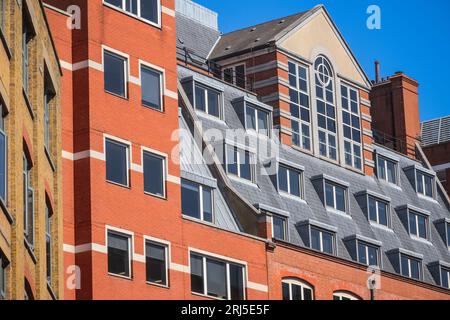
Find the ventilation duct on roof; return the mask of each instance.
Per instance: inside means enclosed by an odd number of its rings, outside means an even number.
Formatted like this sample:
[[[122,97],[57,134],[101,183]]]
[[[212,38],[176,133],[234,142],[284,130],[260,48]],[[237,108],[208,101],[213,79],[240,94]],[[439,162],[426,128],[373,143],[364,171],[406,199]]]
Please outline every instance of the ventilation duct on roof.
[[[179,13],[206,26],[215,30],[218,30],[218,13],[215,12],[209,9],[189,0],[175,0],[175,7],[176,13]]]

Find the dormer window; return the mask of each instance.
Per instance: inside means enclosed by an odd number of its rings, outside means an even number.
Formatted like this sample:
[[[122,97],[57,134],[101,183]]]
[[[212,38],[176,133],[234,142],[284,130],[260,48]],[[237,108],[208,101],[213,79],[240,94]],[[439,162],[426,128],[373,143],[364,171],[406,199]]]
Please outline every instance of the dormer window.
[[[334,210],[339,212],[346,213],[347,211],[347,188],[327,180],[325,182],[325,198],[326,208]]]
[[[416,170],[416,190],[418,193],[428,197],[433,198],[434,196],[434,191],[435,177],[431,175],[425,173],[419,170]]]
[[[253,182],[255,181],[254,165],[252,160],[253,156],[250,152],[231,145],[226,145],[226,170],[229,175],[239,177],[239,178]]]
[[[442,267],[441,270],[441,286],[445,288],[450,289],[450,269]]]
[[[262,135],[269,136],[269,112],[261,109],[249,103],[246,103],[246,129],[254,131]]]
[[[400,254],[400,260],[401,274],[406,277],[418,280],[420,280],[422,276],[422,264],[421,260],[412,257],[405,254]]]
[[[341,86],[342,107],[343,121],[344,141],[345,163],[346,165],[354,168],[360,170],[362,169],[362,146],[361,125],[359,107],[359,96],[357,91],[351,87],[344,85]]]
[[[336,114],[334,82],[334,77],[331,65],[325,57],[319,56],[314,63],[315,73],[316,102],[317,106],[317,117],[319,132],[319,152],[321,156],[326,157],[337,162],[338,159],[337,150],[337,137]]]
[[[314,250],[332,255],[334,255],[336,251],[336,236],[337,228],[311,219],[298,223],[299,233],[303,240],[306,246]]]
[[[393,184],[398,184],[397,171],[397,162],[393,160],[383,156],[379,154],[377,154],[376,160],[377,162],[376,171],[378,179],[386,181]]]
[[[280,165],[278,171],[278,184],[279,192],[299,198],[303,198],[303,171],[281,164]]]
[[[289,62],[289,81],[290,109],[292,120],[291,119],[292,139],[293,144],[305,150],[310,151],[312,146],[311,141],[311,123],[310,102],[308,69],[304,66],[293,62]]]
[[[202,84],[195,83],[194,106],[196,110],[200,111],[215,117],[220,118],[221,116],[221,98],[220,100],[221,95],[219,91],[213,89],[206,86],[200,85]]]
[[[408,214],[409,228],[409,232],[411,236],[413,236],[424,239],[428,239],[428,217],[411,210],[410,209]]]
[[[344,241],[349,250],[350,255],[351,255],[353,260],[358,262],[367,266],[375,266],[379,267],[381,259],[381,247],[382,243],[359,235],[355,235],[344,239]]]

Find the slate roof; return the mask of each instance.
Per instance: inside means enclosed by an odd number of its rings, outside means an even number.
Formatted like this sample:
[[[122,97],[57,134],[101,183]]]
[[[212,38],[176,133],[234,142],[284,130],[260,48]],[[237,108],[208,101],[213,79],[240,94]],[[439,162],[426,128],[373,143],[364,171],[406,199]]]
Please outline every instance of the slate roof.
[[[311,10],[299,13],[298,13],[285,17],[276,19],[225,34],[221,38],[219,42],[215,47],[210,57],[213,60],[220,57],[232,55],[241,52],[257,47],[266,45],[276,40],[281,36],[287,33],[298,25],[298,24]]]
[[[400,170],[400,187],[391,186],[379,181],[376,177],[365,176],[298,151],[290,147],[282,145],[280,151],[280,162],[287,161],[304,167],[305,195],[305,202],[280,195],[274,183],[274,177],[261,174],[264,164],[257,162],[257,184],[253,186],[238,181],[232,180],[233,185],[243,197],[253,204],[261,204],[289,212],[289,242],[300,247],[306,247],[304,239],[299,231],[299,224],[309,219],[337,228],[336,238],[337,242],[337,256],[344,259],[352,260],[349,249],[344,240],[352,236],[359,235],[382,243],[382,269],[389,272],[396,273],[394,263],[386,253],[400,248],[423,255],[424,281],[429,283],[436,284],[429,267],[431,263],[438,261],[450,262],[450,255],[449,250],[433,222],[450,217],[449,206],[440,190],[436,201],[419,198],[404,171]],[[223,131],[230,128],[235,129],[244,129],[232,103],[234,99],[248,95],[248,93],[221,81],[195,72],[179,65],[178,72],[180,80],[194,75],[203,81],[217,87],[223,87],[225,121],[220,121],[199,115],[204,129],[210,128]],[[351,217],[347,217],[327,211],[311,178],[324,174],[348,183]],[[391,198],[391,204],[392,230],[371,225],[355,195],[366,190]],[[430,212],[431,242],[427,242],[415,240],[410,237],[395,208],[409,204]],[[402,169],[415,165],[421,166],[420,163],[380,146],[375,146],[375,150],[392,156],[399,159],[399,165]]]
[[[450,141],[450,116],[441,118],[427,121],[426,121],[421,124],[421,130],[422,144],[424,147],[437,144],[445,143]]]

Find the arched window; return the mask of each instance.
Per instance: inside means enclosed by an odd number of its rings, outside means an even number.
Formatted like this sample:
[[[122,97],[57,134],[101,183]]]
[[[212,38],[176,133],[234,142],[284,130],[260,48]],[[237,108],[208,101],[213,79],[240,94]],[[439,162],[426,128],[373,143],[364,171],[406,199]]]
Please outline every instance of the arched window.
[[[336,114],[335,91],[333,71],[331,65],[325,57],[319,56],[314,63],[315,73],[316,100],[317,108],[318,133],[319,139],[319,151],[320,155],[333,160],[337,160],[337,137]]]
[[[300,280],[292,278],[282,279],[282,288],[283,300],[314,300],[314,291],[312,287],[308,284]]]
[[[343,291],[336,291],[333,295],[333,300],[341,301],[360,300],[361,300],[359,297],[351,293]]]

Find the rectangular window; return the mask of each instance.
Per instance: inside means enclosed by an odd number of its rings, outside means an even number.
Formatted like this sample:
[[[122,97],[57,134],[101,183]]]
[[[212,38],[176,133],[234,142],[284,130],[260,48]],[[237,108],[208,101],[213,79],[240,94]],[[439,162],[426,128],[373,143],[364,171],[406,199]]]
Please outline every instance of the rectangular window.
[[[292,135],[293,144],[305,150],[310,151],[312,146],[311,141],[311,117],[310,104],[309,83],[308,72],[307,68],[301,65],[289,62],[289,83],[290,87],[289,91],[290,97],[290,110],[292,118],[291,122],[293,137]]]
[[[330,254],[334,254],[334,234],[315,227],[311,227],[311,239],[310,244],[312,249],[322,252]]]
[[[189,216],[197,219],[212,223],[213,221],[213,193],[211,188],[183,179],[182,180],[182,211],[183,215]]]
[[[245,300],[245,295],[244,274],[245,270],[244,266],[215,259],[191,253],[191,292],[221,299],[234,300]]]
[[[128,146],[124,144],[108,139],[107,138],[105,142],[106,156],[106,173],[107,181],[119,184],[124,186],[128,186],[129,164],[129,154]]]
[[[252,157],[250,152],[232,146],[226,145],[226,155],[227,171],[228,173],[239,177],[246,180],[253,181],[254,177],[254,165],[250,162],[252,162]]]
[[[246,129],[254,131],[262,135],[269,136],[269,113],[246,103]]]
[[[246,78],[245,65],[243,64],[224,69],[223,73],[223,77],[224,81],[237,86],[244,89],[246,88]]]
[[[385,202],[377,199],[371,196],[369,196],[368,216],[370,221],[387,227],[389,226],[389,207],[388,203]]]
[[[377,155],[377,175],[378,179],[386,181],[393,184],[397,184],[397,163],[393,161],[379,155]]]
[[[28,243],[31,247],[34,247],[34,191],[31,185],[31,165],[25,153],[24,152],[23,159],[23,203],[24,213],[24,230],[25,238]]]
[[[406,277],[418,280],[420,280],[422,276],[421,273],[421,261],[408,256],[403,254],[401,254],[401,274]]]
[[[369,266],[379,266],[379,248],[375,246],[367,244],[363,242],[359,241],[357,241],[358,251],[358,262]]]
[[[221,102],[220,98],[221,96],[220,92],[210,88],[197,84],[195,84],[195,102],[194,104],[196,109],[203,112],[215,117],[220,118],[221,116]]]
[[[150,241],[146,241],[146,278],[147,282],[163,286],[168,286],[168,250],[167,246],[158,244]]]
[[[328,181],[325,181],[325,202],[327,207],[334,210],[341,212],[346,213],[347,201],[346,202],[347,196],[347,190],[343,187],[332,183]]]
[[[55,92],[49,76],[46,69],[44,80],[45,85],[44,92],[44,144],[48,152],[52,151],[51,150],[50,146],[52,133],[51,130],[52,129],[51,124],[51,107],[52,101],[55,96]]]
[[[409,228],[410,235],[418,237],[424,239],[428,239],[428,217],[425,216],[410,210],[409,210],[408,214]]]
[[[116,54],[105,50],[104,53],[104,79],[105,91],[126,98],[127,94],[127,59]]]
[[[30,54],[30,43],[34,35],[32,28],[30,24],[28,14],[26,10],[25,6],[23,6],[22,15],[22,74],[23,88],[26,94],[29,94],[29,76]]]
[[[0,300],[2,300],[6,299],[6,269],[7,265],[6,258],[5,260],[1,253],[0,251]]]
[[[420,194],[424,195],[428,197],[433,198],[434,192],[434,184],[435,178],[420,171],[416,171],[417,190],[416,191]]]
[[[160,197],[165,197],[165,160],[163,157],[149,153],[144,151],[143,156],[144,185],[144,190],[146,193]]]
[[[445,288],[450,289],[450,270],[443,268],[441,268],[441,286]]]
[[[6,14],[6,0],[0,0],[0,32],[5,32],[5,28]]]
[[[450,223],[446,223],[446,228],[447,244],[447,245],[450,250]]]
[[[160,23],[160,0],[103,0],[106,2],[133,15],[146,20],[154,24],[159,25]]]
[[[108,273],[126,277],[131,277],[131,256],[130,252],[131,242],[131,236],[111,231],[108,231]]]
[[[277,215],[273,215],[272,219],[273,237],[278,240],[285,241],[287,240],[287,219],[283,217]]]
[[[7,187],[7,138],[4,120],[5,122],[4,110],[3,105],[0,100],[0,158],[0,197],[3,202],[6,203]]]
[[[345,157],[345,164],[361,171],[362,167],[362,146],[361,123],[359,108],[359,100],[358,93],[355,89],[341,84],[342,109],[343,119],[344,145]]]
[[[47,282],[51,284],[52,282],[52,228],[52,213],[51,209],[47,203],[46,206],[45,216],[46,228],[46,233],[45,231],[46,237],[46,260],[47,278]]]
[[[296,197],[303,198],[303,174],[301,171],[297,170],[281,165],[280,165],[279,169],[278,174],[279,191]]]
[[[142,104],[147,107],[162,111],[162,73],[145,66],[141,65],[141,84]]]

